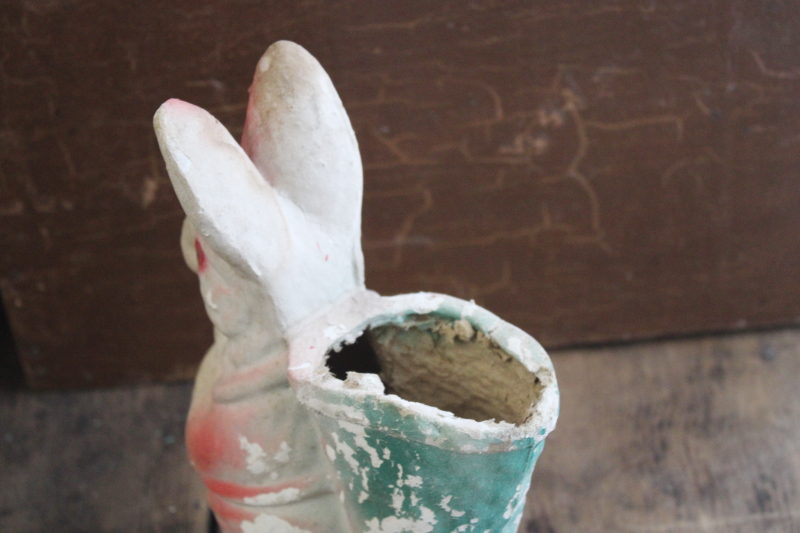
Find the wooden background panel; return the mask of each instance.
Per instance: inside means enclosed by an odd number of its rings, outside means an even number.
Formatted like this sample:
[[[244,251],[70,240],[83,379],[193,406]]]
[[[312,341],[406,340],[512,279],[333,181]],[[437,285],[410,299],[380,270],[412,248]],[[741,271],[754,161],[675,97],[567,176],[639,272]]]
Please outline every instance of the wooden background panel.
[[[357,24],[353,31],[382,38],[379,57],[361,67],[342,88],[361,140],[368,169],[365,235],[371,278],[391,293],[417,286],[474,298],[553,345],[795,321],[798,309],[777,272],[797,271],[800,258],[793,243],[798,226],[798,71],[793,52],[798,46],[788,11],[746,12],[734,4],[672,3],[650,10],[638,3],[602,4],[602,8],[562,2],[543,9],[442,11],[412,24]]]
[[[330,73],[352,118],[365,162],[364,244],[369,287],[388,293],[431,289],[473,299],[530,332],[550,347],[798,322],[800,251],[794,242],[800,222],[798,172],[800,165],[800,26],[800,6],[792,2],[581,2],[308,2],[304,3],[172,0],[151,6],[79,0],[5,2],[0,8],[0,121],[0,285],[29,382],[37,386],[89,385],[188,376],[211,338],[193,277],[182,264],[176,240],[182,215],[167,179],[151,128],[151,116],[162,101],[175,96],[207,108],[239,136],[254,64],[269,44],[279,39],[295,40],[315,55]]]

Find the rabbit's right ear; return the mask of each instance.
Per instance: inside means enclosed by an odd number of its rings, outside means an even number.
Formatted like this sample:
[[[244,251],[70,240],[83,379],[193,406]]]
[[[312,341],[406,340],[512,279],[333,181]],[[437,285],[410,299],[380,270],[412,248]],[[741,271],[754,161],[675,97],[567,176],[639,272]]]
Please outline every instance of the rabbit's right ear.
[[[179,100],[173,99],[164,103],[155,114],[154,123],[160,148],[166,163],[169,175],[180,202],[190,222],[217,254],[248,277],[261,278],[280,262],[288,244],[288,233],[275,193],[225,127],[203,109]]]

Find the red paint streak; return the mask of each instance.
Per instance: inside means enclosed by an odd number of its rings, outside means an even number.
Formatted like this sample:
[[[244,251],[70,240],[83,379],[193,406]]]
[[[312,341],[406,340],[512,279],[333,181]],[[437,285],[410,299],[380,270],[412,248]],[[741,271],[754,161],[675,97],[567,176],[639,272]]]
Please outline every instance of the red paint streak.
[[[207,477],[203,477],[203,481],[209,491],[217,496],[230,500],[242,500],[245,498],[254,497],[264,494],[270,494],[277,493],[288,488],[296,488],[302,491],[308,488],[311,484],[311,480],[305,477],[293,479],[292,481],[284,482],[273,484],[267,487],[261,486],[248,486],[230,482],[214,479]]]
[[[201,273],[207,270],[208,264],[207,258],[201,245],[198,239],[195,239],[194,243],[197,257],[198,267],[198,272]]]
[[[314,346],[310,346],[309,349],[314,349]]]
[[[214,471],[220,461],[224,461],[229,457],[239,455],[238,442],[230,442],[227,434],[223,431],[225,427],[224,422],[217,421],[207,416],[191,416],[187,422],[186,435],[186,442],[190,457],[196,468],[203,473]]]
[[[245,455],[241,448],[238,436],[233,429],[246,427],[246,422],[252,415],[247,409],[237,409],[233,410],[218,406],[211,406],[206,408],[196,409],[190,414],[186,428],[186,441],[189,455],[198,471],[205,476],[216,476],[222,471],[233,469],[234,470],[245,468]]]
[[[207,495],[208,502],[218,519],[222,519],[231,525],[236,524],[244,520],[251,521],[255,518],[256,513],[251,511],[246,510],[239,506],[226,501],[225,499],[209,491]]]
[[[232,389],[262,380],[271,379],[272,376],[279,375],[286,372],[286,361],[282,358],[272,358],[268,360],[258,364],[247,370],[237,373],[230,377],[223,379],[219,379],[215,385],[215,388],[220,391],[224,391]]]
[[[329,257],[330,256],[326,254],[325,259],[326,263],[328,261]]]

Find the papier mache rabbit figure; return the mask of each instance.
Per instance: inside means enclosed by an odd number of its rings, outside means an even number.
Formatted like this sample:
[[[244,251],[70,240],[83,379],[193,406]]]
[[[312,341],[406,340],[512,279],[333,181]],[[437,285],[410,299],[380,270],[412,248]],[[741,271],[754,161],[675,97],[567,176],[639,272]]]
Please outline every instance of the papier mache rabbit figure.
[[[171,181],[187,216],[180,241],[187,264],[197,272],[205,308],[214,326],[214,343],[200,366],[187,425],[187,445],[192,462],[208,489],[208,501],[224,533],[514,533],[519,525],[533,467],[558,416],[558,388],[550,359],[535,339],[473,303],[443,295],[422,293],[383,297],[365,288],[360,223],[363,178],[358,145],[345,110],[326,72],[310,54],[294,43],[277,42],[260,59],[253,82],[241,147],[215,118],[202,109],[176,99],[165,102],[155,115],[155,128]],[[379,370],[361,365],[335,370],[328,358],[363,335],[371,343]]]
[[[320,438],[309,414],[298,402],[287,381],[287,332],[308,317],[354,291],[364,289],[363,258],[360,243],[362,171],[357,141],[346,113],[330,79],[316,60],[298,45],[280,41],[270,47],[259,61],[253,82],[241,147],[218,121],[203,109],[178,100],[166,101],[154,116],[155,128],[173,185],[187,215],[180,242],[187,262],[197,273],[206,310],[214,326],[215,340],[199,369],[187,426],[187,444],[191,460],[208,488],[209,502],[223,531],[295,531],[289,523],[313,532],[345,532],[349,530],[332,483],[332,468],[320,449]]]

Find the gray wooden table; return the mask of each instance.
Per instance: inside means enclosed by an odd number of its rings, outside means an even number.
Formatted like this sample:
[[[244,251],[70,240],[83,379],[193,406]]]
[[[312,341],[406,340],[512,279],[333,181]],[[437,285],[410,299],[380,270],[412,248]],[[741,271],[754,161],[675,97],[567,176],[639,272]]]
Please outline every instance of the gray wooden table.
[[[521,531],[529,533],[606,532],[678,533],[701,532],[800,532],[800,332],[788,330],[553,353],[562,394],[562,416],[537,466]],[[190,393],[188,383],[84,392],[50,393],[7,392],[0,395],[0,530],[4,532],[206,532],[209,524],[201,486],[188,464],[183,443],[183,426]]]

